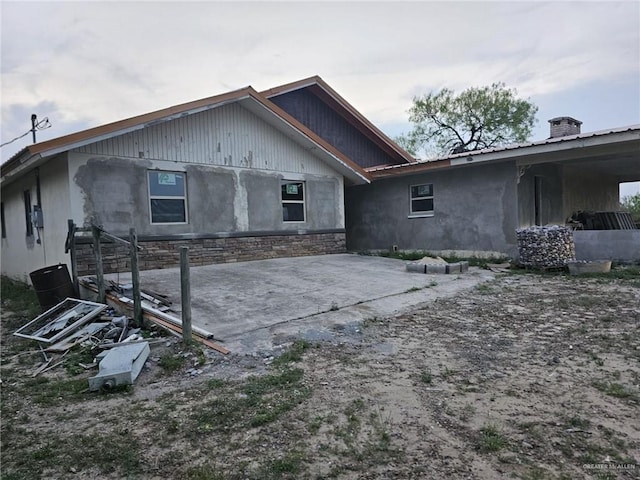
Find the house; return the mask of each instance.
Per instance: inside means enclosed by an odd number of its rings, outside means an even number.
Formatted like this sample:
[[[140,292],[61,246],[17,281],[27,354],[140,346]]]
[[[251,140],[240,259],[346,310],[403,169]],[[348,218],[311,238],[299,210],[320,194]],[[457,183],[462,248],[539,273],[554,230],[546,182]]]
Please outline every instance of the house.
[[[1,166],[2,254],[2,273],[25,280],[29,272],[53,264],[70,262],[64,250],[69,218],[80,226],[94,223],[115,236],[127,238],[131,227],[135,227],[141,247],[140,268],[145,269],[179,265],[179,246],[188,245],[193,265],[300,255],[342,252],[346,249],[344,197],[345,186],[370,183],[370,177],[362,167],[374,164],[399,165],[414,160],[317,77],[260,93],[249,87],[104,125],[26,147]],[[127,250],[113,243],[102,245],[105,273],[129,269]],[[78,240],[78,274],[93,274],[95,267],[91,239],[82,236]],[[311,103],[327,122],[321,126],[294,116],[301,111],[302,101],[307,109]]]
[[[496,252],[516,257],[517,253],[516,228],[536,225],[563,224],[577,211],[615,211],[619,209],[619,183],[640,180],[640,125],[589,133],[580,133],[581,122],[569,117],[550,119],[550,138],[541,141],[452,155],[433,161],[370,168],[366,169],[372,181],[365,185],[349,186],[346,191],[347,247],[351,250],[401,249],[406,250],[418,249],[431,251],[454,250]],[[586,260],[604,258],[632,261],[640,260],[640,229],[597,230],[583,229],[574,231],[577,258]]]
[[[451,155],[434,161],[417,161],[392,141],[317,76],[258,92],[249,87],[107,124],[26,147],[1,166],[2,274],[26,280],[29,273],[45,266],[70,262],[65,250],[69,219],[79,226],[100,225],[105,231],[126,239],[134,226],[141,246],[140,269],[178,266],[180,246],[189,246],[192,265],[361,250],[398,249],[490,251],[517,255],[516,228],[564,222],[575,212],[617,210],[619,182],[640,180],[640,125],[591,133],[580,133],[581,122],[566,116],[552,119],[549,140]],[[632,260],[640,258],[640,230],[584,230],[574,232],[578,257]],[[127,248],[106,242],[102,249],[105,273],[129,270]],[[91,237],[76,237],[78,274],[94,274],[95,262]]]

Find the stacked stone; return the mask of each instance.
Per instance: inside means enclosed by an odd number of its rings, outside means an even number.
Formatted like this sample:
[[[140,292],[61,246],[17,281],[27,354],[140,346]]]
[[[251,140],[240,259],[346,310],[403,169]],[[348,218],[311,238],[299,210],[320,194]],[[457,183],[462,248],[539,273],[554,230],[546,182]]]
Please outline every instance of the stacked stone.
[[[525,266],[548,268],[556,268],[566,266],[568,262],[575,260],[575,249],[572,230],[568,227],[552,225],[553,226],[537,226],[526,228],[516,229],[520,263]]]

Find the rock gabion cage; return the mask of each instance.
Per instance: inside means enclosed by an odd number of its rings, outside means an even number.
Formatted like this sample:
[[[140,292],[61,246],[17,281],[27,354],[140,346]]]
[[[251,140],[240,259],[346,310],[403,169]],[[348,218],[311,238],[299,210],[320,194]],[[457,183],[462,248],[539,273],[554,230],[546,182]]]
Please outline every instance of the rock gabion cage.
[[[522,265],[530,267],[557,268],[566,266],[569,261],[575,260],[575,249],[572,230],[568,227],[556,225],[549,226],[538,226],[516,229],[519,254],[519,260]]]

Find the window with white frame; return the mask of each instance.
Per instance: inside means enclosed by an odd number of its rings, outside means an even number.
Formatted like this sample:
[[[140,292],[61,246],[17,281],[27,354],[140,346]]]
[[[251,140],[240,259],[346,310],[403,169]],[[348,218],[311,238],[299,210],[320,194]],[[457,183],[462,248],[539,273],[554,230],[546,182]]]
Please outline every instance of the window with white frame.
[[[283,217],[283,222],[305,222],[305,196],[304,192],[305,184],[301,181],[283,180],[281,184],[281,193]]]
[[[187,223],[187,206],[186,183],[186,174],[183,172],[159,171],[148,171],[148,178],[151,223],[156,224]]]
[[[434,205],[433,184],[422,184],[420,185],[416,185],[410,186],[410,215],[415,216],[424,216],[433,215]]]

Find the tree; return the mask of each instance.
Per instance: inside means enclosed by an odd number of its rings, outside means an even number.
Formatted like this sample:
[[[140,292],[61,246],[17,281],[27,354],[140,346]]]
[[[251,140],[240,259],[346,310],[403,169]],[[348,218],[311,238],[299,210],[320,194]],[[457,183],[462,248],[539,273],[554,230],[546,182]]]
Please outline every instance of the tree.
[[[621,202],[621,206],[630,213],[634,222],[640,224],[640,193],[636,193],[636,194],[623,197]]]
[[[446,88],[436,93],[414,97],[412,106],[409,110],[409,119],[414,125],[413,130],[406,135],[397,139],[399,144],[415,155],[427,151],[432,151],[437,154],[446,154],[459,153],[526,141],[531,134],[538,108],[528,100],[518,99],[516,89],[507,89],[503,83],[495,83],[488,87],[470,88],[457,95],[451,90]]]

